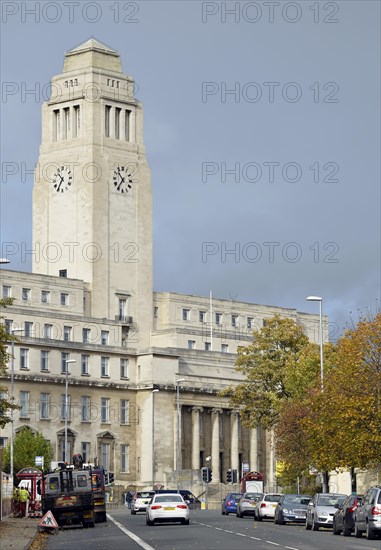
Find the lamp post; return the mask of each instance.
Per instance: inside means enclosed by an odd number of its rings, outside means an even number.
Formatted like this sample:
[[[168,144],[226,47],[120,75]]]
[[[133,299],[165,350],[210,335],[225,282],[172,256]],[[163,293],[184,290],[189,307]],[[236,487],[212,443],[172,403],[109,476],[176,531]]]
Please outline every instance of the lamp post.
[[[68,428],[67,424],[68,416],[68,364],[77,362],[75,361],[77,360],[66,360],[65,363],[65,427],[64,454],[64,460],[66,464],[68,461],[67,451],[68,439],[68,434],[67,432]]]
[[[177,488],[179,491],[179,478],[181,466],[181,417],[180,413],[179,394],[179,383],[185,381],[184,377],[183,379],[176,379],[176,396],[177,418],[177,448],[176,446],[177,454],[176,464],[177,478]]]
[[[22,332],[25,330],[20,328],[16,329],[12,328],[10,332],[11,338],[11,381],[10,400],[13,406],[14,402],[14,334],[17,332]],[[11,424],[10,447],[10,476],[13,482],[14,466],[14,426],[13,411],[13,407],[11,410]]]
[[[154,405],[154,401],[155,393],[159,392],[159,390],[157,389],[153,389],[152,392],[152,487],[154,490],[155,478],[155,424]]]
[[[324,373],[323,350],[323,333],[322,310],[322,304],[323,300],[322,297],[314,296],[308,296],[305,300],[310,301],[319,302],[319,332],[320,354],[320,365],[321,387],[321,391],[324,392]]]

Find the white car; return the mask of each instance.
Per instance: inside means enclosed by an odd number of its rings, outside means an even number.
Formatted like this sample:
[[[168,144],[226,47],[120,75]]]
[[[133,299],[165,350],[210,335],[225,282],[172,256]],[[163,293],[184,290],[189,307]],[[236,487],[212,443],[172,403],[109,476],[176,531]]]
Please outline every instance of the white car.
[[[254,520],[258,521],[262,521],[262,519],[269,518],[273,519],[275,514],[275,510],[282,495],[278,493],[264,493],[261,499],[258,501],[254,510]]]
[[[135,516],[137,512],[145,512],[149,503],[150,503],[152,499],[155,494],[155,491],[138,491],[135,496],[131,504],[131,514]]]
[[[157,494],[153,497],[146,510],[146,521],[147,525],[152,526],[156,522],[179,522],[186,525],[189,525],[189,509],[181,494],[177,493],[171,494]]]

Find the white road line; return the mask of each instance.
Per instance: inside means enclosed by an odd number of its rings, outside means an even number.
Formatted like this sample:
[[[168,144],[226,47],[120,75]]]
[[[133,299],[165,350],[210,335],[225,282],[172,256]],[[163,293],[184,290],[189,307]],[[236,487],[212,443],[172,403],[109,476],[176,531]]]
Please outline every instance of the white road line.
[[[268,541],[264,541],[267,543],[273,545],[280,546],[280,544],[274,542]]]
[[[291,550],[300,550],[294,547],[285,546],[286,549]]]
[[[111,515],[107,514],[108,519],[110,519],[115,525],[140,546],[145,550],[155,550],[154,548],[145,542],[136,535],[127,529],[120,523],[114,519]]]
[[[248,538],[252,538],[251,539],[260,541],[263,540],[257,537],[251,536]]]

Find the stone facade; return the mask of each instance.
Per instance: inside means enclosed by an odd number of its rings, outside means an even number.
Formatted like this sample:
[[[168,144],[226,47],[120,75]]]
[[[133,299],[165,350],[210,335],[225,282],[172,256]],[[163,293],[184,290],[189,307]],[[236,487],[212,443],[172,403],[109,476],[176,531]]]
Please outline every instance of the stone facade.
[[[25,425],[41,431],[54,447],[57,461],[64,459],[65,417],[67,413],[68,455],[82,453],[86,461],[97,461],[115,473],[116,484],[124,489],[151,486],[155,482],[168,486],[174,483],[201,492],[199,469],[207,464],[213,469],[213,483],[225,483],[227,468],[241,469],[243,463],[264,473],[269,487],[275,484],[275,459],[268,435],[258,428],[250,430],[241,426],[238,411],[232,410],[227,400],[217,396],[220,390],[243,379],[234,369],[237,347],[250,343],[252,331],[276,313],[302,324],[311,340],[318,341],[319,318],[290,309],[205,297],[152,291],[152,200],[149,171],[143,142],[142,105],[133,97],[133,78],[122,74],[119,54],[96,40],[92,39],[66,53],[63,72],[52,80],[52,98],[43,107],[43,133],[33,195],[33,273],[1,269],[1,295],[15,297],[14,305],[2,312],[10,329],[14,330],[14,361],[9,365],[14,374],[14,396],[21,409],[14,414],[14,431]],[[68,372],[68,412],[65,406],[66,368]],[[4,443],[10,438],[10,425],[2,433]],[[4,382],[9,388],[9,377]]]

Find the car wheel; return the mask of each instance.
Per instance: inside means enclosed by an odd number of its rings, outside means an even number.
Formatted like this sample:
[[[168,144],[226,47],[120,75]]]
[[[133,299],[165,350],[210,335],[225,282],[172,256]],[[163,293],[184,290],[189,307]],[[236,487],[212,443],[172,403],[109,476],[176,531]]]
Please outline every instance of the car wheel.
[[[311,525],[308,521],[306,517],[306,522],[305,526],[306,530],[311,530]]]
[[[262,521],[262,517],[258,514],[257,519],[257,521]]]
[[[362,536],[362,531],[359,530],[358,527],[357,523],[355,523],[354,532],[354,536],[357,538],[361,538]]]
[[[221,510],[221,514],[224,515],[225,515],[225,511],[223,510]]]
[[[352,530],[352,529],[347,527],[346,523],[344,521],[343,526],[343,536],[348,537],[346,536],[351,536]]]
[[[340,535],[341,531],[340,530],[336,528],[336,523],[334,519],[333,521],[333,535]]]
[[[319,530],[319,526],[317,524],[315,520],[315,517],[313,517],[312,522],[312,529],[313,531],[317,531]]]
[[[146,523],[148,526],[152,526],[153,524],[153,523],[149,518],[147,515],[146,519]]]
[[[189,519],[185,519],[187,520],[184,520],[184,524],[187,525],[189,525]]]
[[[131,509],[131,514],[134,515],[136,515],[136,511],[132,510]]]
[[[371,529],[369,523],[370,522],[367,522],[366,527],[366,536],[367,540],[374,540],[376,537],[374,533]]]

